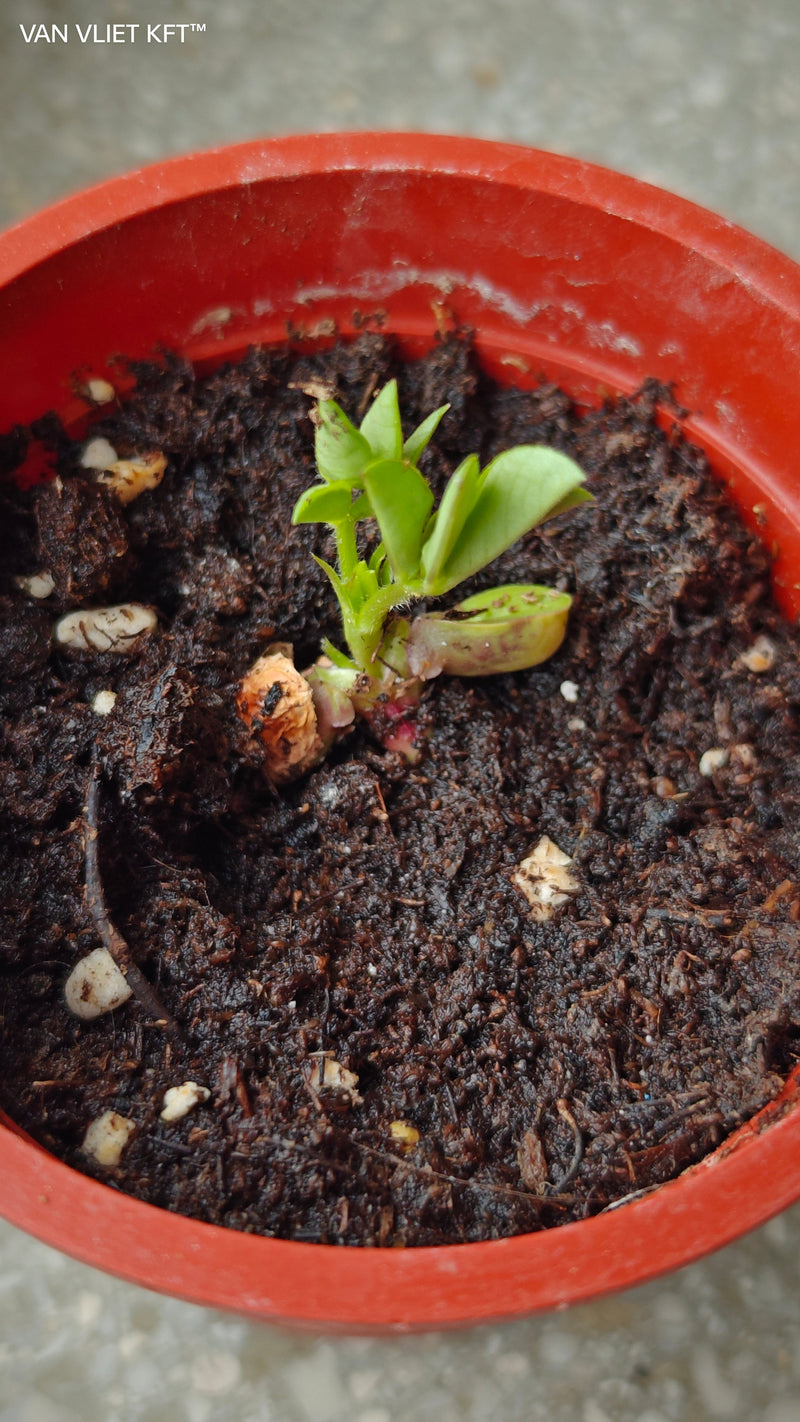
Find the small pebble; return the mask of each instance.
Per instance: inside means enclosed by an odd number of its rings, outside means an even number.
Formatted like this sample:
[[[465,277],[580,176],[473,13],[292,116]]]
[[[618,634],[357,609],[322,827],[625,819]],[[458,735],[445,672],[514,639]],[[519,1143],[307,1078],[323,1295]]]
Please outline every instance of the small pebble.
[[[108,950],[104,948],[97,948],[86,955],[74,966],[65,983],[64,994],[67,1007],[76,1016],[84,1020],[92,1020],[124,1004],[131,997],[131,988]]]
[[[579,696],[579,687],[574,681],[566,680],[561,683],[559,690],[562,696],[568,703],[576,703]]]
[[[710,778],[728,763],[728,751],[720,747],[715,747],[703,752],[699,762],[699,771],[702,776]]]
[[[351,1093],[355,1093],[359,1080],[358,1075],[346,1068],[333,1058],[326,1057],[324,1061],[322,1081],[322,1086],[328,1088],[341,1089]]]
[[[109,689],[105,689],[96,693],[91,703],[93,711],[98,715],[107,716],[113,709],[117,699],[117,694],[113,691]]]
[[[157,625],[156,613],[151,609],[135,602],[108,607],[78,610],[68,613],[55,624],[54,639],[57,645],[65,651],[92,651],[124,654],[134,650],[140,638],[153,632]]]
[[[567,726],[570,731],[586,731],[586,723],[583,718],[577,717],[568,719]]]
[[[209,1089],[193,1081],[187,1081],[179,1086],[170,1088],[165,1093],[163,1099],[163,1108],[160,1114],[161,1121],[169,1123],[184,1117],[197,1105],[204,1103],[209,1100],[211,1094]]]
[[[762,674],[772,669],[777,659],[777,651],[773,642],[766,635],[760,635],[749,649],[741,654],[740,661],[748,670],[757,674]]]
[[[106,379],[99,377],[92,377],[86,383],[85,390],[88,397],[94,404],[101,405],[109,403],[115,399],[116,394],[115,387]]]
[[[47,570],[36,574],[28,576],[22,576],[16,579],[17,584],[21,590],[38,600],[44,600],[51,596],[55,586],[54,579]]]
[[[102,472],[109,469],[117,460],[118,456],[116,451],[107,439],[100,436],[87,442],[82,451],[80,458],[80,463],[83,468]]]
[[[358,1074],[348,1069],[332,1057],[318,1053],[311,1053],[306,1069],[310,1086],[315,1090],[337,1091],[349,1097],[351,1106],[361,1104],[362,1099],[357,1090],[359,1079]],[[318,1065],[322,1057],[322,1066]]]
[[[117,459],[107,468],[97,470],[97,481],[109,488],[122,506],[132,502],[145,492],[155,488],[160,484],[167,466],[167,457],[162,453],[157,451],[127,459]]]
[[[111,1167],[118,1164],[124,1149],[136,1128],[135,1122],[112,1110],[107,1110],[89,1124],[82,1145],[82,1151],[93,1158],[99,1165]]]

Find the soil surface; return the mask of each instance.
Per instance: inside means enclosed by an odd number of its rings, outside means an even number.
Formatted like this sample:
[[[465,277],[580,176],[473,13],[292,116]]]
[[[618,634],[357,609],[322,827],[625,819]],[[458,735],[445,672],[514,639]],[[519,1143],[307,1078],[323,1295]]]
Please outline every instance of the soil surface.
[[[503,1236],[577,1219],[679,1174],[776,1094],[800,1051],[800,660],[797,637],[770,603],[768,555],[741,524],[700,453],[654,419],[669,394],[650,384],[634,398],[582,415],[550,384],[526,393],[497,387],[477,367],[467,340],[448,338],[420,363],[399,363],[389,339],[371,335],[313,356],[260,350],[202,380],[179,360],[138,368],[135,394],[95,425],[122,456],[160,449],[170,460],[162,485],[124,507],[79,466],[80,447],[46,420],[60,479],[2,499],[0,638],[5,675],[0,714],[0,952],[2,1107],[34,1137],[70,1164],[157,1205],[241,1230],[346,1245],[425,1245]],[[580,460],[597,500],[531,534],[463,592],[510,580],[548,583],[576,593],[567,640],[549,664],[516,675],[431,682],[419,713],[423,757],[412,767],[360,728],[307,778],[276,793],[258,771],[235,709],[236,683],[271,641],[293,642],[298,667],[314,660],[322,635],[340,643],[332,594],[309,554],[332,555],[324,529],[289,527],[294,500],[315,479],[307,381],[324,378],[353,415],[393,373],[408,429],[445,400],[452,406],[422,464],[438,491],[465,453],[488,457],[517,442],[549,442]],[[105,910],[176,1027],[132,999],[112,1014],[84,1023],[64,1005],[64,981],[77,960],[98,947]],[[56,651],[51,626],[60,612],[133,600],[157,609],[158,629],[128,656]],[[579,891],[546,922],[538,922],[512,876],[544,834],[572,858]],[[98,1166],[81,1150],[88,1123],[111,1108],[136,1124],[117,1166]],[[211,1096],[172,1124],[160,1119],[165,1090],[188,1080],[208,1087]],[[86,885],[87,815],[94,813],[100,892]],[[46,569],[55,585],[47,600],[32,598],[14,580]],[[108,715],[92,708],[98,691],[117,693]]]

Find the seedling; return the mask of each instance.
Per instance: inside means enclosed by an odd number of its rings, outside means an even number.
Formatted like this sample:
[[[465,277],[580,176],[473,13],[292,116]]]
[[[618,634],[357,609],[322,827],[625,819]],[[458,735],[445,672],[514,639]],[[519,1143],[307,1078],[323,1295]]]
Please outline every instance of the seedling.
[[[482,471],[476,454],[467,456],[451,476],[438,507],[418,463],[449,406],[435,409],[404,441],[395,380],[380,389],[358,429],[334,400],[319,398],[314,414],[316,463],[320,481],[303,494],[292,513],[294,524],[324,523],[334,531],[337,567],[317,558],[333,587],[341,611],[346,652],[325,640],[320,660],[305,674],[312,691],[321,744],[327,747],[358,714],[399,722],[418,700],[422,683],[438,674],[481,675],[525,669],[548,659],[562,642],[572,599],[568,594],[534,584],[491,588],[467,598],[445,612],[425,612],[412,618],[406,615],[415,602],[442,597],[481,570],[535,526],[591,498],[581,486],[585,475],[570,457],[543,445],[521,445],[499,454]],[[357,527],[367,519],[375,521],[381,539],[368,558],[358,556]],[[410,727],[383,738],[396,748],[411,751],[413,732]]]

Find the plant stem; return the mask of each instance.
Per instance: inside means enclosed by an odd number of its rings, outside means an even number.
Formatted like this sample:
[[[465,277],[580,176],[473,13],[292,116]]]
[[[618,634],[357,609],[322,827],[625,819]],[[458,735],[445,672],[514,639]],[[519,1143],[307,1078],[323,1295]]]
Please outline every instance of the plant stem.
[[[348,633],[348,641],[354,660],[369,676],[374,676],[376,655],[383,639],[387,617],[392,610],[419,597],[416,584],[390,584],[373,594],[360,612],[357,625]]]
[[[358,559],[354,524],[350,521],[333,524],[340,575],[343,581],[347,580],[355,569]]]

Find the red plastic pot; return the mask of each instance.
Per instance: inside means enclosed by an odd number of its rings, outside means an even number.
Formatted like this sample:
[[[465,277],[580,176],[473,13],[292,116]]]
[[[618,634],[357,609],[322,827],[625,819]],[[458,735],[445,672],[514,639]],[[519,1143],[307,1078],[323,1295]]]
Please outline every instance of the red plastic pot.
[[[674,383],[676,398],[693,412],[685,428],[707,451],[741,506],[776,552],[775,588],[786,609],[800,610],[800,486],[795,471],[800,438],[800,268],[731,224],[666,193],[587,164],[506,145],[426,136],[361,134],[269,140],[168,162],[71,197],[0,237],[0,430],[55,407],[69,421],[83,408],[71,389],[76,370],[117,376],[108,360],[173,346],[198,359],[217,359],[254,341],[281,341],[289,328],[321,340],[334,322],[345,333],[379,310],[412,351],[432,342],[435,302],[477,330],[480,350],[494,372],[518,383],[546,373],[591,404],[610,391],[632,391],[648,374]],[[442,1248],[379,1251],[275,1241],[196,1223],[130,1199],[58,1163],[7,1122],[0,1124],[0,1213],[68,1254],[144,1285],[203,1303],[315,1327],[370,1331],[442,1327],[552,1308],[640,1282],[716,1249],[800,1197],[800,1088],[793,1078],[781,1097],[700,1164],[653,1193],[581,1223],[507,1240]]]

